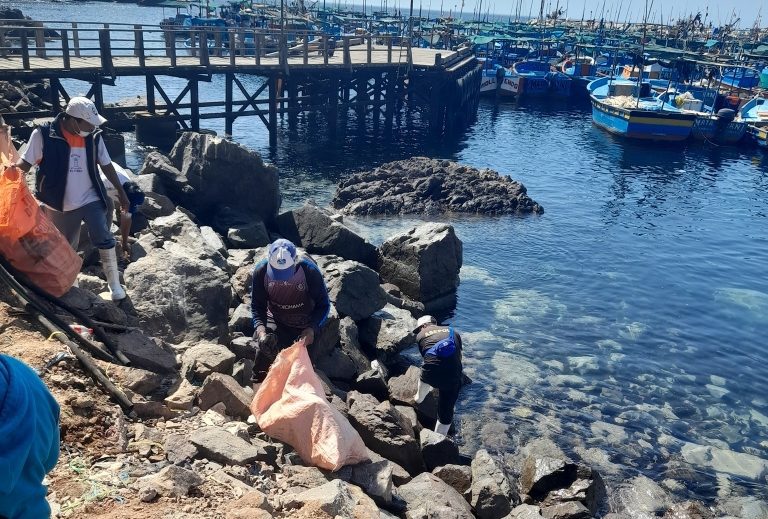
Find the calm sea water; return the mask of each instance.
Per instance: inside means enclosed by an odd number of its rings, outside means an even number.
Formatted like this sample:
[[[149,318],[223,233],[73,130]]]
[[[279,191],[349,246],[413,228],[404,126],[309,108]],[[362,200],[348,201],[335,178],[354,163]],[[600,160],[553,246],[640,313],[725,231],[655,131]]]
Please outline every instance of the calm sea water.
[[[464,390],[457,407],[461,439],[468,450],[480,447],[507,453],[533,438],[550,438],[565,451],[598,467],[613,484],[642,473],[674,490],[678,496],[720,501],[736,496],[756,496],[765,501],[768,466],[768,376],[765,339],[768,328],[768,157],[759,151],[689,145],[639,144],[618,140],[593,127],[587,107],[566,104],[500,105],[482,102],[476,124],[457,142],[428,143],[419,130],[405,127],[389,139],[380,139],[367,121],[361,128],[352,113],[335,143],[321,136],[322,118],[302,117],[295,132],[282,128],[277,149],[270,150],[266,131],[257,118],[237,120],[233,139],[258,151],[280,168],[285,208],[299,205],[308,197],[327,204],[338,180],[352,172],[418,154],[460,161],[475,167],[490,167],[525,183],[531,196],[547,211],[542,216],[515,218],[460,217],[450,219],[464,244],[464,264],[453,323],[466,339],[465,364],[475,383]],[[163,10],[123,4],[12,2],[34,18],[142,23],[158,23]],[[410,218],[352,219],[347,222],[376,243],[418,222]],[[109,102],[143,93],[143,79],[126,79],[104,92]],[[204,97],[219,99],[224,80],[217,78],[201,87]],[[139,167],[145,150],[129,137],[129,166]],[[183,86],[177,79],[161,79],[172,98]],[[84,83],[67,82],[71,94],[87,91]],[[207,127],[223,133],[222,121],[206,121]],[[260,80],[245,78],[251,88]]]

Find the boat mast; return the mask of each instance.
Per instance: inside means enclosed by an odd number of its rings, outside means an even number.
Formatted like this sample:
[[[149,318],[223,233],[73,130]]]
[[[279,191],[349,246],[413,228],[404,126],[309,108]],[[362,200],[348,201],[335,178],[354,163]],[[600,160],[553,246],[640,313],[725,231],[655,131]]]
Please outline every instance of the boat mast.
[[[640,96],[642,88],[642,80],[644,69],[644,53],[645,43],[647,32],[647,25],[648,15],[649,11],[648,0],[645,0],[645,10],[643,22],[643,35],[641,43],[640,66],[638,76],[638,89],[636,107],[639,107]],[[652,7],[653,2],[651,2]]]

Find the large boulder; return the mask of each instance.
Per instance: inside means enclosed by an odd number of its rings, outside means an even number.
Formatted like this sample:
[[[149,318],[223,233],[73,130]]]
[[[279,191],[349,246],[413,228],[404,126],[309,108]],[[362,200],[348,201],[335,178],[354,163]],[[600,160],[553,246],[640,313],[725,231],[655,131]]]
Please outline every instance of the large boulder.
[[[391,504],[393,491],[393,475],[395,464],[391,461],[383,459],[379,461],[372,461],[344,467],[337,472],[340,478],[361,487],[364,491],[378,503],[383,504]]]
[[[476,454],[471,464],[472,473],[471,496],[471,504],[476,514],[479,519],[500,519],[508,515],[514,505],[519,504],[520,499],[514,486],[510,481],[506,471],[490,455],[487,451],[480,449]]]
[[[228,312],[232,297],[232,292],[227,273],[210,262],[175,251],[171,252],[163,249],[152,249],[146,256],[131,264],[125,270],[127,292],[138,314],[143,329],[148,333],[162,338],[173,343],[211,339],[225,341],[227,337]]]
[[[213,461],[229,465],[246,465],[258,461],[264,461],[268,460],[268,455],[264,449],[256,446],[234,435],[219,427],[213,426],[208,426],[195,430],[190,437],[190,441],[198,450],[200,454]]]
[[[380,518],[380,512],[373,500],[369,497],[358,487],[338,479],[325,483],[324,485],[295,494],[291,494],[285,499],[284,508],[288,509],[310,507],[313,511],[317,510],[326,513],[325,517],[345,517],[367,519],[376,519]],[[324,517],[316,512],[310,517]]]
[[[449,307],[453,302],[459,282],[459,273],[462,263],[462,242],[457,238],[452,226],[441,223],[425,223],[406,232],[392,237],[382,244],[380,250],[382,258],[379,271],[382,279],[397,286],[410,298],[424,303],[428,309]]]
[[[376,267],[377,257],[377,252],[375,247],[341,223],[335,220],[329,212],[311,203],[306,203],[303,207],[282,213],[277,217],[277,225],[279,233],[299,246],[305,248],[307,252],[328,255],[335,255],[345,259],[356,261],[372,267]]]
[[[471,468],[467,466],[463,465],[448,464],[440,467],[433,468],[432,473],[463,495],[470,489],[471,483]]]
[[[427,470],[431,471],[440,466],[459,463],[459,451],[457,446],[451,438],[427,429],[420,430],[420,444],[423,457]]]
[[[222,373],[214,373],[206,378],[198,395],[198,402],[201,410],[207,410],[219,403],[224,404],[226,414],[230,416],[246,419],[250,416],[250,405],[252,398],[238,383],[233,377]]]
[[[206,343],[200,343],[186,350],[182,356],[182,375],[188,378],[203,381],[213,373],[230,373],[233,367],[236,357],[228,348],[220,344]]]
[[[227,233],[227,241],[232,248],[243,249],[248,249],[265,246],[270,243],[270,237],[267,229],[264,223],[260,220],[255,220],[247,223],[237,224],[233,227],[228,228]]]
[[[370,369],[369,361],[360,348],[357,333],[357,326],[351,318],[345,317],[339,323],[339,348],[334,348],[326,355],[318,356],[314,363],[316,367],[326,373],[330,378],[348,381],[355,381],[359,375]]]
[[[435,421],[438,417],[438,394],[436,389],[431,390],[422,402],[417,404],[414,398],[418,388],[418,384],[421,376],[421,368],[414,366],[409,366],[405,374],[399,376],[391,377],[388,381],[389,397],[393,402],[409,405],[414,407],[422,417],[426,418],[430,421]]]
[[[384,308],[378,311],[370,317],[361,321],[358,327],[360,344],[379,357],[380,356],[390,360],[399,352],[415,343],[415,337],[413,333],[416,321],[408,311],[387,304]]]
[[[373,170],[352,175],[341,182],[331,203],[333,207],[347,214],[369,215],[392,214],[434,214],[455,212],[477,214],[513,214],[542,213],[543,209],[527,195],[525,186],[498,172],[487,169],[481,170],[446,160],[414,157],[381,165]]]
[[[453,488],[436,476],[430,473],[422,473],[415,477],[408,483],[398,488],[398,495],[406,502],[406,517],[413,518],[419,518],[427,517],[436,519],[443,518],[474,519],[471,508],[464,498]]]
[[[131,362],[131,364],[135,367],[158,373],[171,373],[175,371],[178,364],[175,354],[168,350],[162,343],[162,341],[154,340],[138,330],[132,330],[122,334],[111,335],[111,338],[115,340],[118,350],[122,352]]]
[[[419,445],[411,425],[388,401],[380,402],[373,396],[355,391],[350,391],[347,398],[350,422],[360,434],[367,447],[380,455],[401,465],[413,475],[417,474],[425,469]]]
[[[348,316],[357,321],[368,317],[385,306],[386,302],[386,295],[380,287],[378,274],[370,268],[356,261],[344,260],[336,256],[321,256],[316,259],[323,273],[330,299],[342,316]]]
[[[273,221],[280,204],[280,198],[277,169],[265,164],[258,153],[253,152],[233,141],[206,134],[185,132],[177,141],[169,156],[170,167],[155,158],[151,168],[146,161],[142,172],[157,174],[161,177],[166,194],[176,203],[190,209],[204,221],[209,222],[220,207],[227,206],[246,215],[257,216],[265,222]],[[234,192],[240,196],[232,196]]]
[[[572,463],[560,457],[540,456],[531,454],[526,458],[521,471],[520,480],[520,488],[522,493],[528,495],[536,502],[541,502],[543,506],[553,506],[561,503],[578,501],[593,515],[597,513],[606,494],[605,486],[598,472],[589,467]]]
[[[214,240],[208,231],[204,232],[193,220],[188,212],[178,208],[171,215],[157,218],[150,223],[150,232],[163,241],[163,248],[173,251],[178,251],[182,254],[202,260],[207,260],[222,270],[227,270],[226,250],[220,240]]]

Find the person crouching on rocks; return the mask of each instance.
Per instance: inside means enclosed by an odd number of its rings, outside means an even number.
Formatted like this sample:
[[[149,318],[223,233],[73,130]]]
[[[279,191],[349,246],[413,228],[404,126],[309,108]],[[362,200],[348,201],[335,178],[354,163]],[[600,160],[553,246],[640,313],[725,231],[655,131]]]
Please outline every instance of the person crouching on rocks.
[[[16,165],[25,172],[37,165],[35,197],[41,202],[48,217],[68,241],[74,250],[78,248],[81,223],[85,222],[93,245],[98,248],[102,265],[109,287],[112,300],[122,300],[127,296],[120,282],[115,246],[116,242],[106,216],[107,200],[108,196],[96,165],[101,165],[102,171],[116,189],[123,211],[129,211],[130,202],[118,180],[99,128],[106,120],[99,113],[91,100],[84,97],[72,97],[66,107],[65,112],[58,115],[52,122],[44,124],[33,131],[26,149]]]
[[[417,391],[414,398],[417,403],[421,403],[433,388],[438,388],[438,420],[435,427],[435,432],[447,435],[453,420],[455,403],[457,401],[462,379],[462,343],[460,335],[454,331],[452,326],[440,326],[434,317],[426,315],[418,319],[414,332],[419,349],[424,360]]]
[[[268,246],[268,256],[256,265],[253,272],[251,307],[256,355],[252,379],[253,384],[263,381],[278,352],[299,340],[306,346],[311,345],[325,323],[330,309],[328,293],[321,273],[315,262],[306,255],[298,255],[295,245],[287,239],[278,239]]]
[[[127,211],[121,209],[117,206],[121,239],[121,247],[124,258],[129,256],[128,241],[133,220],[133,216],[138,210],[145,200],[145,194],[137,184],[125,173],[130,173],[117,166],[115,172],[118,180],[129,200],[129,207]],[[119,204],[119,194],[116,188],[102,171],[101,174],[101,179],[107,191],[109,198],[109,202],[107,212],[108,221],[111,221],[114,213],[115,203]]]

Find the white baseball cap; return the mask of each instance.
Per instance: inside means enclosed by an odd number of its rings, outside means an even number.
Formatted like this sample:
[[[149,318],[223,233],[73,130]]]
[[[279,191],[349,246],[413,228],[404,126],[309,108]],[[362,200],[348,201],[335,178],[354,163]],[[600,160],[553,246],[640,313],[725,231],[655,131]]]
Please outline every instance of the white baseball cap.
[[[99,126],[107,121],[107,119],[101,116],[98,112],[94,103],[89,98],[78,96],[71,98],[66,107],[65,112],[66,114],[76,118],[84,120],[95,126]]]
[[[429,324],[436,324],[436,319],[432,316],[428,315],[424,315],[417,320],[414,330],[415,331],[422,327],[423,326]]]
[[[297,253],[295,245],[287,239],[278,239],[269,246],[267,273],[270,278],[274,280],[286,280],[291,278],[295,271],[294,266],[296,261]]]

